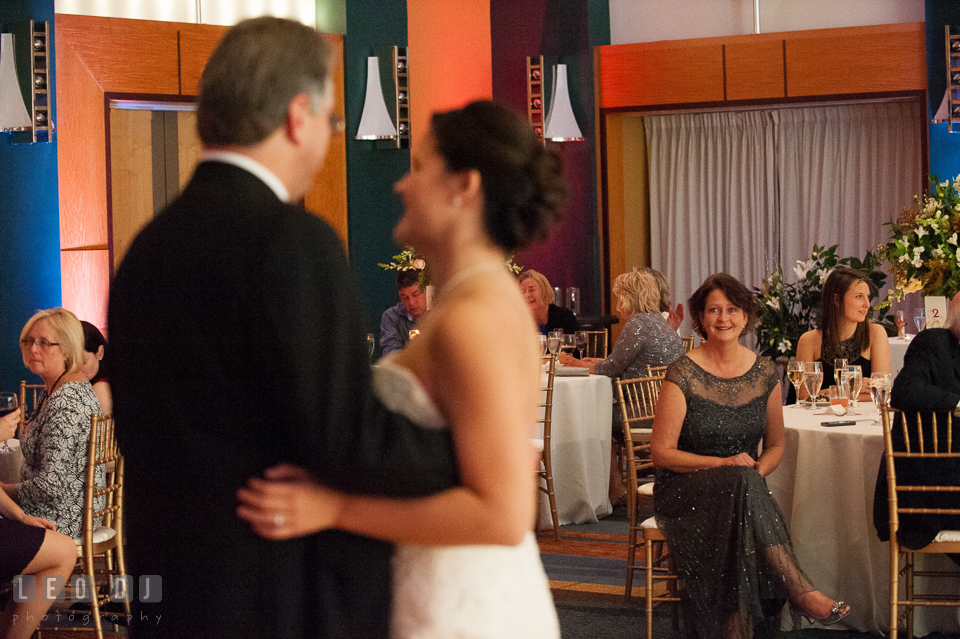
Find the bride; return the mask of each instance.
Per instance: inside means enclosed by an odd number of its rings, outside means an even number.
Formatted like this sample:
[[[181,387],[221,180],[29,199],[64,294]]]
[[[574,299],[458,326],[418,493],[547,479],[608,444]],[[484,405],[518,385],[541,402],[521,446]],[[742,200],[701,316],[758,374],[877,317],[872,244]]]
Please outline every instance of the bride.
[[[259,534],[276,540],[334,528],[396,542],[391,637],[556,638],[560,631],[531,526],[535,516],[535,472],[538,458],[529,442],[538,411],[540,364],[536,327],[505,260],[505,255],[542,237],[557,218],[565,190],[559,158],[540,144],[526,120],[509,108],[481,100],[432,117],[430,133],[412,154],[411,169],[394,187],[404,200],[404,214],[393,232],[397,244],[413,246],[428,261],[436,291],[433,307],[416,340],[375,368],[374,390],[387,406],[425,428],[451,428],[462,485],[427,498],[398,499],[337,493],[318,484],[301,469],[280,465],[239,491],[238,513]],[[478,356],[492,344],[499,353],[496,366]]]

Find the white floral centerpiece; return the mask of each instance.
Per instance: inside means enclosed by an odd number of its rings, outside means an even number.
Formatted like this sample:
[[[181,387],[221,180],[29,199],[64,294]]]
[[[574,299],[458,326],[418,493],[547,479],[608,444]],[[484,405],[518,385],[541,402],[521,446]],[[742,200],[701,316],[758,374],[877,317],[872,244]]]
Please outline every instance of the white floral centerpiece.
[[[418,272],[420,288],[423,290],[430,285],[430,275],[428,267],[424,259],[418,256],[412,247],[406,247],[402,252],[392,257],[392,261],[388,264],[378,263],[378,266],[386,270],[396,270],[400,271],[413,270]],[[511,254],[505,261],[505,267],[511,270],[514,274],[518,274],[522,271],[522,267],[513,263],[513,257]]]
[[[960,254],[958,250],[958,233],[960,229],[960,175],[951,182],[947,181],[939,182],[937,176],[930,176],[931,192],[921,200],[918,196],[916,206],[902,209],[898,220],[888,223],[891,228],[891,241],[880,247],[881,255],[886,258],[890,266],[890,272],[895,276],[894,289],[889,290],[890,298],[898,300],[905,294],[922,290],[926,296],[953,296],[960,288]]]

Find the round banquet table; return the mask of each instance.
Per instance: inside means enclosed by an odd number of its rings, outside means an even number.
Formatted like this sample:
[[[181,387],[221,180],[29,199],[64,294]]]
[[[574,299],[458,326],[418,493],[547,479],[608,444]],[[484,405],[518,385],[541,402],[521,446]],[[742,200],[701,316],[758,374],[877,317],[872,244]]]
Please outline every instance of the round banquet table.
[[[889,614],[889,546],[878,539],[873,523],[873,498],[877,474],[883,454],[883,435],[878,412],[873,405],[861,401],[858,415],[835,416],[822,406],[812,410],[794,405],[784,407],[785,429],[785,450],[780,465],[767,479],[768,486],[783,512],[799,565],[817,588],[829,596],[850,603],[852,613],[839,624],[861,631],[879,633],[887,630]],[[960,627],[957,609],[931,609],[915,608],[915,634],[920,637],[933,631],[956,632]],[[917,556],[918,565],[953,565],[944,556]],[[851,426],[823,427],[821,421],[862,420]]]
[[[594,522],[613,511],[608,492],[610,465],[613,397],[610,377],[596,375],[569,377],[556,376],[554,380],[551,437],[552,467],[558,515],[561,524]],[[545,496],[541,499],[540,514],[541,525],[549,528],[552,524],[548,501]],[[542,438],[542,425],[533,436]]]

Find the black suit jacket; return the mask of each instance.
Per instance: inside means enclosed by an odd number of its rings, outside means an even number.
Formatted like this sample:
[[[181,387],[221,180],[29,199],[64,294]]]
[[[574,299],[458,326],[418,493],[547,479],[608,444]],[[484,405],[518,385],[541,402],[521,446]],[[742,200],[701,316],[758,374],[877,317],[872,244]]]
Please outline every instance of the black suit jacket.
[[[235,514],[237,488],[272,465],[285,461],[308,468],[323,482],[343,490],[402,496],[438,492],[457,481],[449,434],[421,429],[389,414],[371,395],[363,308],[338,237],[326,223],[301,208],[282,203],[264,183],[245,170],[221,162],[203,162],[180,197],[140,233],[126,255],[112,285],[109,314],[112,383],[120,444],[126,459],[126,529],[129,571],[133,576],[158,575],[162,578],[162,602],[137,606],[133,636],[208,637],[387,637],[390,596],[390,544],[337,531],[279,543],[256,536]]]
[[[895,379],[891,396],[891,406],[904,411],[911,422],[915,421],[915,412],[942,412],[938,417],[939,428],[944,428],[947,412],[955,410],[960,400],[960,344],[952,331],[945,329],[927,329],[916,336],[906,351],[903,367]],[[960,469],[954,460],[946,464],[939,460],[896,460],[897,480],[905,485],[918,484],[960,485]],[[900,515],[899,542],[912,549],[918,549],[930,543],[941,529],[958,527],[960,518],[954,516],[932,515]],[[881,459],[875,492],[874,509],[874,522],[879,538],[883,541],[889,540],[889,524],[887,478],[885,461]],[[960,500],[948,493],[923,495],[901,493],[899,499],[902,505],[912,507],[958,507]],[[905,442],[898,415],[892,431],[892,442],[895,450],[905,450]],[[925,439],[932,442],[932,421],[924,421]],[[955,448],[960,447],[959,430],[955,432]],[[912,450],[917,450],[918,442],[912,439]]]

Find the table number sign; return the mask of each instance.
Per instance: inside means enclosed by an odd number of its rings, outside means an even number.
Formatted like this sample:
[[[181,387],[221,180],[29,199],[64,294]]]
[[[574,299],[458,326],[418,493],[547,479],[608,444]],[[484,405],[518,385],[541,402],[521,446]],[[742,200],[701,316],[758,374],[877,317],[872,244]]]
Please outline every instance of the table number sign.
[[[924,300],[926,316],[926,328],[943,328],[946,321],[947,305],[947,301],[945,296],[926,296]]]

